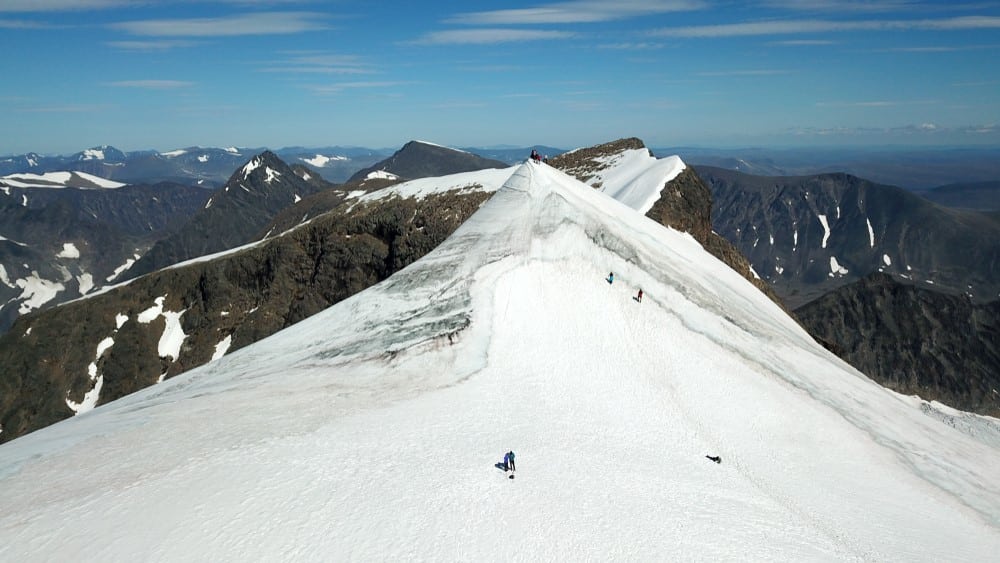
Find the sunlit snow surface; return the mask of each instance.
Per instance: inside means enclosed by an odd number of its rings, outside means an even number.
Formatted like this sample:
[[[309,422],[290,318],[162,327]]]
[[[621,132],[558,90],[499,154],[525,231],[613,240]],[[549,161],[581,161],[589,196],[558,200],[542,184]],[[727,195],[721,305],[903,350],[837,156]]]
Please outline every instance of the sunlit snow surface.
[[[990,561],[1000,552],[1000,462],[995,419],[963,418],[975,433],[944,422],[933,405],[883,390],[828,353],[750,284],[702,250],[690,236],[670,230],[547,166],[526,164],[468,221],[436,250],[384,282],[263,341],[123,399],[0,446],[0,561],[488,560],[564,561],[817,560]],[[508,449],[516,451],[518,476],[512,481],[494,466]],[[631,298],[640,285],[646,294],[641,304]]]

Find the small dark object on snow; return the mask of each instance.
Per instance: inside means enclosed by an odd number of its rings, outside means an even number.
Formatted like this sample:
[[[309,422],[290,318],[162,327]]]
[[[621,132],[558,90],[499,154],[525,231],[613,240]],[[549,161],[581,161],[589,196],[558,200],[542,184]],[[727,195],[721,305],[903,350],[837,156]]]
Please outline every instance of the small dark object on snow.
[[[708,459],[718,464],[721,464],[721,457],[719,456],[704,456]]]
[[[514,479],[514,474],[512,474],[507,477],[510,479]]]

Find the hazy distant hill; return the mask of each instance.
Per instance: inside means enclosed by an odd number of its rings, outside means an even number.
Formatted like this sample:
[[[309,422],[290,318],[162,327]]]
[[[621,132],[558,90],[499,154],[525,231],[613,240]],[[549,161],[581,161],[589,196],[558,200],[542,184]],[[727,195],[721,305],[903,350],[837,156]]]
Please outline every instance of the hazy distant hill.
[[[508,163],[484,158],[472,153],[420,141],[410,141],[390,157],[355,173],[349,181],[359,181],[367,179],[373,175],[381,177],[390,176],[405,179],[414,179],[452,174],[490,168],[506,168]]]
[[[923,190],[916,192],[923,197],[938,204],[950,207],[970,209],[982,211],[1000,211],[1000,180],[991,182],[979,182],[951,184],[934,188],[929,190]]]
[[[889,148],[867,147],[858,148],[824,147],[791,148],[787,149],[759,148],[721,149],[694,147],[669,147],[653,149],[658,156],[678,154],[696,168],[705,165],[765,176],[798,176],[828,173],[847,173],[876,183],[923,190],[949,184],[996,181],[1000,178],[1000,148]]]

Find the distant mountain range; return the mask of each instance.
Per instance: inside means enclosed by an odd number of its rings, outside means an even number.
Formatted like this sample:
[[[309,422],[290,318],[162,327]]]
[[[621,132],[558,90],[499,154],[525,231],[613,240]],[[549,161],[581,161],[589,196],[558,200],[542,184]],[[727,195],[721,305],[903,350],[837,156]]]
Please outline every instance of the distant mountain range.
[[[1000,296],[1000,226],[994,218],[980,212],[942,207],[903,189],[875,183],[846,174],[777,177],[757,176],[719,168],[701,166],[694,168],[711,189],[714,200],[713,223],[715,230],[732,242],[749,258],[756,272],[770,284],[786,304],[794,309],[836,288],[854,282],[874,272],[885,272],[912,283],[955,294],[967,294],[979,302],[994,300]]]
[[[38,178],[51,173],[74,173],[76,184],[85,184],[88,178],[101,178],[122,184],[168,182],[189,184],[214,189],[224,185],[234,170],[253,156],[264,152],[268,148],[231,148],[191,147],[163,152],[149,150],[125,152],[111,146],[98,146],[70,155],[43,155],[32,153],[0,157],[0,187],[13,185],[18,182],[44,181],[57,182],[60,176],[50,176],[45,181]],[[313,148],[291,146],[270,151],[290,165],[301,165],[320,174],[326,181],[337,183],[349,181],[363,169],[375,169],[375,163],[389,159],[397,150],[334,146]],[[481,158],[508,165],[527,159],[532,148],[470,148],[451,151],[472,153]],[[565,151],[551,147],[536,146],[540,153],[554,155]],[[433,143],[412,141],[430,147]],[[424,177],[419,174],[409,175],[403,177]]]
[[[835,147],[718,149],[695,147],[668,147],[653,149],[658,156],[678,154],[694,167],[709,166],[734,170],[749,174],[767,176],[799,176],[829,173],[847,173],[876,183],[897,186],[910,190],[926,190],[949,184],[962,183],[992,182],[1000,179],[1000,147],[965,148],[931,147],[924,148],[880,147],[847,148]]]
[[[0,157],[0,177],[27,173],[39,175],[51,172],[80,172],[122,183],[154,183],[162,181],[190,184],[213,189],[223,185],[235,169],[245,163],[247,159],[268,149],[262,148],[212,148],[192,147],[164,152],[148,151],[123,152],[109,145],[88,149],[69,156],[45,156],[34,153],[12,156]],[[391,151],[352,147],[331,147],[315,148],[289,147],[272,151],[289,164],[300,164],[319,173],[328,181],[342,182],[359,169],[372,164],[388,155]]]

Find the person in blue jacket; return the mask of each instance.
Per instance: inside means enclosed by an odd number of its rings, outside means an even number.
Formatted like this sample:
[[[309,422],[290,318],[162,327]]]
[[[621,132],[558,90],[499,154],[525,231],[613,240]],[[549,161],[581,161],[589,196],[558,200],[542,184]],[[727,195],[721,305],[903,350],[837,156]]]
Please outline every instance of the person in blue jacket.
[[[509,470],[510,471],[514,471],[515,469],[514,459],[515,455],[511,450],[505,454],[504,459],[504,465],[505,471]]]
[[[607,280],[609,284],[613,284],[614,278],[614,274],[613,272],[614,271],[610,272],[608,278],[606,278],[606,282]]]

